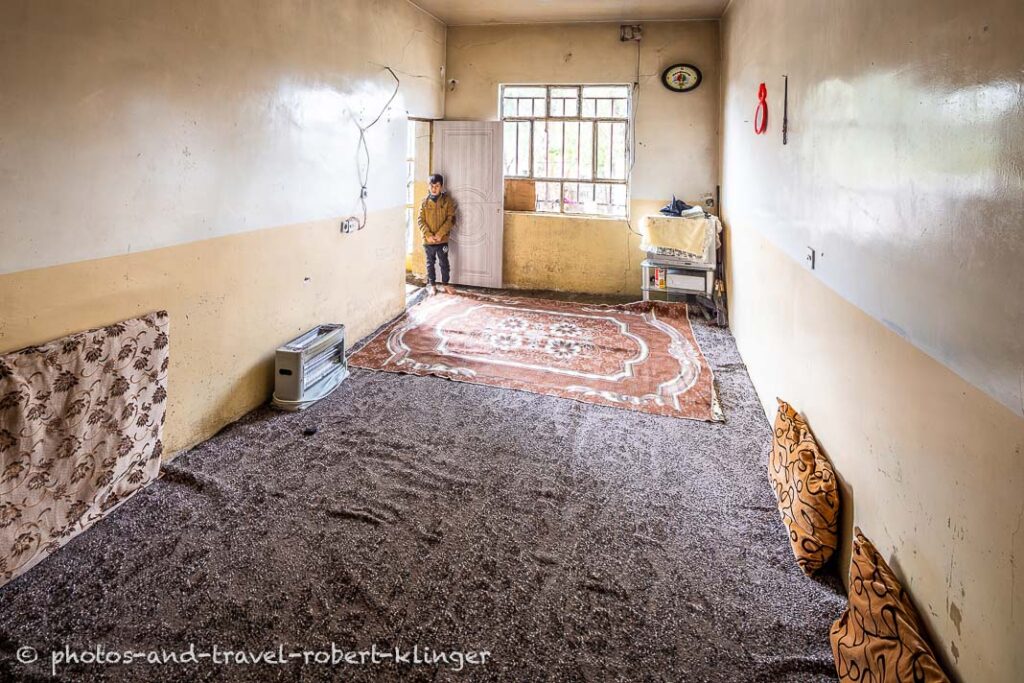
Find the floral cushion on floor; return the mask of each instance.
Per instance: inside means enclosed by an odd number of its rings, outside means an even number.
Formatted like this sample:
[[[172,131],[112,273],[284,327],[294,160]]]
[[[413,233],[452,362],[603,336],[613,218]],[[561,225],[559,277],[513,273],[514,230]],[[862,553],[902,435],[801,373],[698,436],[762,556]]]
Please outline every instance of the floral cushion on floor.
[[[161,440],[167,396],[168,342],[168,318],[166,312],[157,312],[0,356],[0,586],[23,573],[90,526],[158,475],[163,447]]]
[[[896,577],[870,541],[856,528],[850,567],[849,606],[831,628],[830,639],[840,682],[903,683],[950,683],[948,678],[938,663],[925,634],[919,615]]]
[[[800,568],[809,575],[820,569],[829,559],[837,546],[839,515],[839,495],[835,475],[831,464],[822,452],[803,418],[787,403],[779,399],[779,410],[775,421],[772,448],[769,459],[769,474],[777,499],[782,520],[787,530],[795,557]]]

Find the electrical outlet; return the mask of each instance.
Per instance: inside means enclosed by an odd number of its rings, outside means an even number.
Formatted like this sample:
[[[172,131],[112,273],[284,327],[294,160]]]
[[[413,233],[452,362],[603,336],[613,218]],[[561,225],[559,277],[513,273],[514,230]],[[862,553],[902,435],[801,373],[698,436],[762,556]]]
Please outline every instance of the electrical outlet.
[[[620,25],[620,42],[638,41],[642,40],[643,29],[642,25]]]
[[[353,217],[354,218],[348,218],[342,221],[341,228],[341,233],[351,233],[357,231],[359,227],[357,219]]]

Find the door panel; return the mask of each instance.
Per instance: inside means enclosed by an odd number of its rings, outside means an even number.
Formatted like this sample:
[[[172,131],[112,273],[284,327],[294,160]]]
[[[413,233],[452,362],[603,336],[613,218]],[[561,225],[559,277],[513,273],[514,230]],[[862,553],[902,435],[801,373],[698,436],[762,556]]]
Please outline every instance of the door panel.
[[[500,288],[502,284],[503,201],[502,182],[502,130],[500,122],[480,121],[436,121],[434,127],[433,171],[445,177],[446,189],[459,205],[455,225],[450,238],[451,279],[454,284]]]

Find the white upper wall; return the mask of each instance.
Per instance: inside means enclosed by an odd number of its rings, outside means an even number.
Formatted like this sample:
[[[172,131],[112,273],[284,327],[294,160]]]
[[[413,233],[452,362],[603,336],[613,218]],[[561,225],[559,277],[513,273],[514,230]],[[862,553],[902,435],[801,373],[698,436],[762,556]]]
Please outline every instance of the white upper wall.
[[[404,205],[405,115],[440,117],[443,111],[444,25],[404,0],[247,3],[241,0],[99,0],[85,4],[68,0],[7,0],[0,8],[0,274],[174,245],[229,234],[359,212],[355,120],[368,123],[386,103],[394,84],[383,65],[391,66],[402,80],[397,99],[368,136],[371,156],[369,202],[371,210]]]
[[[724,23],[723,205],[730,230],[758,230],[801,264],[810,246],[818,252],[814,274],[836,292],[1015,412],[1024,416],[1024,78],[1024,52],[1020,44],[1024,5],[1020,0],[989,0],[969,4],[952,0],[917,0],[903,5],[880,0],[846,0],[842,2],[745,0],[731,4]],[[770,123],[767,135],[756,136],[751,128],[760,82],[767,83]],[[789,74],[789,142],[782,145],[783,74]]]
[[[718,176],[719,68],[719,30],[717,21],[657,22],[644,25],[644,35],[640,45],[640,93],[635,97],[637,144],[630,194],[632,200],[668,200],[673,194],[693,201],[705,193],[714,194]],[[637,72],[637,43],[620,41],[618,23],[581,23],[558,25],[552,24],[450,27],[447,45],[448,76],[458,82],[446,92],[446,116],[450,118],[497,120],[500,84],[633,83]],[[670,92],[659,83],[665,67],[682,62],[693,64],[702,70],[703,82],[696,90],[686,93]]]

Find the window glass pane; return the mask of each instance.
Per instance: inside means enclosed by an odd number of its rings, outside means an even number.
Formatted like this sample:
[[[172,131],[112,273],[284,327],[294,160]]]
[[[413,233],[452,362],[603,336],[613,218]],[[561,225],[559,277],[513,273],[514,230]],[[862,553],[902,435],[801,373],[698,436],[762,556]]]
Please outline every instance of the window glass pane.
[[[592,186],[592,201],[590,195],[584,196],[582,185],[580,192],[581,202],[584,213],[613,216],[626,216],[626,187],[622,184],[609,184],[599,183]]]
[[[593,179],[593,158],[594,126],[593,122],[580,122],[579,143],[580,158],[579,167],[579,178],[584,179]]]
[[[563,177],[563,160],[564,156],[563,149],[563,123],[552,121],[547,122],[548,136],[548,141],[547,152],[548,156],[547,173],[549,177]]]
[[[545,99],[534,99],[533,102],[533,106],[534,116],[541,117],[545,116]]]
[[[533,116],[533,100],[527,99],[520,99],[518,102],[518,109],[517,116]]]
[[[594,182],[589,182],[581,185],[580,194],[580,201],[583,202],[585,210],[589,213],[597,213],[597,206],[594,202]]]
[[[552,87],[550,93],[552,98],[570,98],[575,99],[578,95],[578,89],[575,87]]]
[[[594,99],[584,99],[582,102],[582,112],[581,116],[584,117],[592,118],[596,116],[596,105]]]
[[[517,100],[510,98],[503,98],[503,105],[502,116],[515,116],[517,111]]]
[[[616,211],[615,215],[625,215],[626,201],[626,186],[621,184],[612,185],[611,191],[612,197],[612,205]]]
[[[505,122],[503,133],[504,174],[513,176],[517,174],[518,165],[517,158],[519,146],[517,140],[517,128],[518,124],[514,122]]]
[[[559,212],[560,208],[560,204],[559,200],[560,194],[560,183],[556,182],[538,182],[536,185],[536,211]]]
[[[535,177],[547,177],[547,122],[539,121],[534,124],[534,134],[533,159],[534,167],[533,172]]]
[[[566,178],[579,178],[579,123],[575,122],[568,122],[564,124],[564,144],[563,148],[564,156],[564,166],[563,173]]]
[[[626,118],[628,114],[627,111],[627,100],[623,99],[615,99],[613,102],[612,116],[618,118]]]
[[[565,182],[562,187],[563,209],[564,213],[582,213],[582,208],[578,200],[578,183],[570,182]]]
[[[611,151],[612,169],[611,178],[626,180],[626,123],[612,123],[612,147]]]
[[[555,117],[573,117],[577,116],[578,103],[576,99],[552,98],[550,103],[551,111],[550,116]]]
[[[518,159],[517,174],[523,176],[530,176],[530,130],[533,123],[529,122],[518,122]]]
[[[582,97],[599,98],[625,98],[629,97],[629,86],[582,86]]]
[[[594,185],[591,183],[581,183],[579,191],[579,200],[583,213],[596,213],[597,211],[594,196]]]
[[[546,88],[543,86],[505,86],[503,89],[503,97],[540,98],[545,97]]]
[[[595,195],[594,184],[590,183],[574,183],[571,191],[564,192],[565,197],[563,208],[564,213],[591,214],[600,214],[604,213],[603,208],[598,206],[595,201]]]
[[[595,166],[595,177],[600,178],[610,178],[612,169],[611,159],[612,147],[612,124],[608,122],[599,122],[597,125],[597,156]]]
[[[610,117],[612,112],[610,99],[598,99],[596,102],[597,117],[602,118]]]

